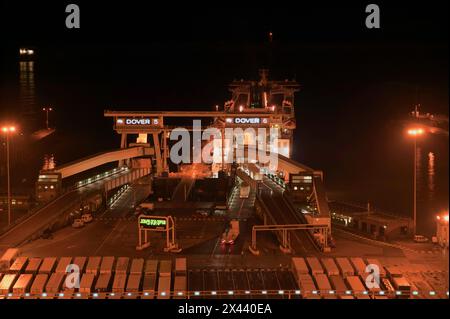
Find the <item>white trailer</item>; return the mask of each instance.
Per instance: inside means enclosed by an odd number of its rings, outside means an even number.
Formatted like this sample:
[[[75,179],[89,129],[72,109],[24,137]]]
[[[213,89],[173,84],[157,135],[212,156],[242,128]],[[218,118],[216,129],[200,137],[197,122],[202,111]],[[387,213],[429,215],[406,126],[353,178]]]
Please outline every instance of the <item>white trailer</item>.
[[[79,292],[83,298],[87,299],[90,294],[94,291],[95,274],[91,273],[86,273],[82,275],[80,282]]]
[[[317,289],[312,278],[309,274],[299,274],[298,277],[298,285],[300,289],[302,297],[306,299],[320,299]]]
[[[157,274],[158,269],[158,265],[159,261],[157,260],[149,259],[151,260],[146,260],[144,272],[146,274]]]
[[[361,280],[359,276],[347,276],[346,278],[346,282],[353,295],[356,299],[370,299],[370,297],[364,292],[367,292],[365,287],[361,281]]]
[[[162,277],[170,277],[172,272],[172,261],[170,260],[161,260],[160,263],[159,272],[159,276]]]
[[[61,257],[57,265],[55,272],[58,273],[66,273],[66,271],[67,267],[71,264],[72,260],[72,257]]]
[[[353,276],[355,273],[353,268],[351,264],[348,259],[349,258],[343,257],[337,257],[336,260],[336,262],[341,274],[344,278],[348,276]]]
[[[26,267],[28,261],[28,257],[21,256],[21,257],[16,258],[14,262],[12,264],[9,269],[9,273],[20,273],[24,271]]]
[[[33,274],[21,274],[17,280],[13,287],[13,294],[16,295],[23,295],[26,293],[28,293],[32,283],[33,279]]]
[[[317,274],[313,276],[313,277],[320,294],[324,299],[334,299],[336,298],[334,294],[333,294],[329,292],[333,290],[326,274]]]
[[[1,281],[0,284],[0,295],[6,295],[11,292],[13,286],[18,276],[17,274],[7,274],[3,276]]]
[[[314,257],[307,257],[306,260],[309,267],[310,271],[312,275],[321,274],[325,273],[324,272],[324,270],[319,261],[318,258]]]
[[[249,198],[250,192],[250,185],[248,183],[244,182],[243,182],[240,184],[239,191],[240,189],[239,196],[242,200],[243,199]]]
[[[148,273],[144,274],[144,275],[141,300],[142,299],[153,299],[155,294],[156,289],[157,275],[156,273],[146,274]]]
[[[171,276],[162,276],[160,275],[158,282],[158,292],[157,299],[170,299],[171,287]]]
[[[335,291],[335,293],[339,298],[340,299],[354,299],[353,295],[348,295],[347,292],[349,290],[343,278],[339,275],[331,275],[333,276],[329,276],[330,283]]]
[[[351,257],[350,260],[354,268],[356,274],[360,276],[364,276],[366,273],[366,266],[367,266],[363,259],[359,257]]]
[[[111,291],[111,282],[112,274],[110,273],[105,273],[99,275],[95,285],[95,292],[99,294],[99,298],[104,299],[106,295],[106,293]]]
[[[39,273],[43,273],[50,274],[54,271],[57,259],[56,257],[45,257],[39,269]]]
[[[129,261],[130,259],[127,257],[119,257],[116,264],[115,273],[118,274],[126,274],[128,273]]]
[[[103,257],[100,267],[100,274],[107,273],[112,273],[115,259],[113,256],[106,256],[108,257]]]
[[[48,274],[37,274],[35,277],[30,289],[30,298],[39,298],[45,290],[45,287],[47,283],[49,277]]]
[[[175,261],[175,275],[182,275],[186,276],[187,274],[187,265],[186,258],[176,258]]]
[[[52,273],[48,281],[45,289],[48,294],[55,294],[59,293],[62,289],[62,288],[64,281],[65,274],[61,273]]]
[[[126,295],[125,293],[126,298],[133,298],[133,299],[137,298],[141,288],[142,274],[143,273],[133,273],[135,274],[130,274],[128,277],[126,288]]]
[[[15,248],[10,248],[5,251],[5,253],[1,256],[0,261],[0,272],[4,272],[8,271],[14,260],[20,253],[19,249]]]
[[[187,284],[187,277],[184,275],[176,275],[174,281],[174,288],[173,290],[174,294],[173,298],[176,299],[184,299],[186,298]]]
[[[339,275],[339,269],[335,262],[333,258],[321,258],[322,264],[325,270],[325,273],[329,276],[335,275]]]
[[[78,266],[80,270],[80,273],[84,273],[85,271],[87,261],[87,257],[75,257],[73,263],[74,264]]]
[[[98,256],[92,256],[94,257],[89,257],[89,259],[86,268],[86,273],[92,273],[97,275],[99,273],[99,269],[101,262],[101,260],[102,258]]]
[[[292,260],[291,265],[294,276],[296,276],[299,274],[309,274],[309,269],[303,257],[292,257],[291,262]]]
[[[27,266],[24,272],[30,274],[35,274],[37,273],[42,262],[42,258],[32,257],[34,258],[30,258]]]
[[[145,262],[143,258],[134,258],[132,261],[130,269],[130,274],[142,274],[144,267],[144,262]]]

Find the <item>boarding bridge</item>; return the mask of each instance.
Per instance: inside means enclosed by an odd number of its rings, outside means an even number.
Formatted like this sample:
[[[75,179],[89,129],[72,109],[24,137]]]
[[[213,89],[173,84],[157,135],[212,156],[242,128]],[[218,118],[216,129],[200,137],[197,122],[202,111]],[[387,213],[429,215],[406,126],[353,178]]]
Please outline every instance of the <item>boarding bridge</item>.
[[[136,158],[140,158],[154,155],[153,149],[148,147],[139,146],[104,152],[90,156],[62,165],[50,170],[41,170],[36,185],[36,197],[39,202],[47,202],[56,198],[63,193],[62,186],[63,179],[89,170],[102,165],[113,162],[118,162],[122,164],[127,162],[128,166],[122,166],[119,168],[138,166],[150,170],[151,162],[149,158],[146,162],[136,164],[130,164],[131,159]],[[116,170],[113,172],[107,172],[94,176],[87,181],[79,181],[78,186],[83,186],[91,182],[100,180],[115,174]],[[117,187],[122,186],[125,182],[111,183]],[[133,180],[128,178],[126,183]]]

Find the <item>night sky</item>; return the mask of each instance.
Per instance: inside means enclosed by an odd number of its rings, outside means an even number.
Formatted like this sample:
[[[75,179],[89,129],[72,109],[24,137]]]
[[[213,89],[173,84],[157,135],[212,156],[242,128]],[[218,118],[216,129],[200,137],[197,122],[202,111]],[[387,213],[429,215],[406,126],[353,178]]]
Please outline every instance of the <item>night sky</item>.
[[[92,1],[63,1],[59,4],[37,2],[5,1],[1,8],[2,51],[0,75],[0,117],[15,119],[20,95],[17,52],[20,46],[34,46],[37,51],[35,74],[36,106],[53,105],[56,111],[51,117],[58,133],[38,147],[42,153],[55,153],[58,162],[63,163],[96,152],[117,147],[120,139],[113,133],[111,121],[103,118],[103,109],[144,110],[212,110],[216,104],[222,105],[230,97],[226,84],[235,79],[257,79],[257,70],[262,67],[269,68],[271,79],[296,79],[302,87],[296,98],[297,129],[295,136],[294,158],[312,167],[324,170],[326,183],[331,194],[344,194],[351,199],[364,201],[370,199],[380,206],[401,212],[410,212],[411,146],[402,134],[401,120],[411,111],[415,103],[421,103],[424,111],[448,115],[448,9],[445,1],[413,3],[406,1],[376,2],[381,8],[381,30],[365,29],[365,6],[372,2],[314,2],[314,6],[301,3],[283,6],[258,3],[244,6],[227,2],[226,6],[205,8],[192,5],[144,6],[141,1],[114,2],[104,1],[93,7]],[[429,209],[448,208],[448,138],[434,137],[424,141],[423,152],[433,151],[437,156],[437,207],[424,204]],[[65,5],[76,2],[81,8],[81,30],[65,29]],[[268,32],[273,32],[273,42],[268,41]],[[36,166],[42,161],[37,154]],[[39,113],[38,122],[44,120]]]

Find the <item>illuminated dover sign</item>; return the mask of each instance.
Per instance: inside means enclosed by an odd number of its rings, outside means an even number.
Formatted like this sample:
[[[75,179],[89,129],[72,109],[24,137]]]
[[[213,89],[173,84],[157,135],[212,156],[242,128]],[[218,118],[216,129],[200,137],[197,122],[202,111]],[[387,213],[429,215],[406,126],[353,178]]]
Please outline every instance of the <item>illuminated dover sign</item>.
[[[262,124],[260,123],[266,124],[268,123],[268,119],[266,118],[257,118],[259,117],[252,118],[242,117],[238,117],[236,118],[227,118],[226,121],[227,123],[240,124]]]
[[[126,118],[124,119],[121,118],[117,119],[116,123],[120,125],[158,125],[159,123],[159,119],[157,118]]]

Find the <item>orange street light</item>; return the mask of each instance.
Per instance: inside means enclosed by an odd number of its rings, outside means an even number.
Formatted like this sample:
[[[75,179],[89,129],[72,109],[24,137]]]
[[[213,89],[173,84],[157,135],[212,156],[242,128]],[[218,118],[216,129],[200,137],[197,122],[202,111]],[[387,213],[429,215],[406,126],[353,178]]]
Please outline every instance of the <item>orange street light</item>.
[[[2,127],[2,131],[6,136],[6,145],[7,151],[6,149],[7,165],[7,198],[8,204],[7,202],[8,212],[8,227],[11,223],[11,196],[10,175],[10,167],[9,142],[9,138],[10,134],[15,132],[17,127],[13,126],[4,126]]]
[[[424,134],[424,130],[421,128],[413,128],[408,130],[408,135],[413,136],[419,136]]]

